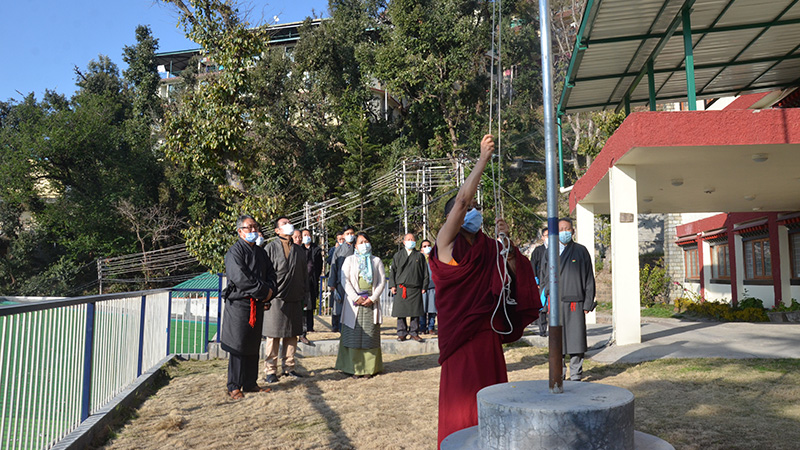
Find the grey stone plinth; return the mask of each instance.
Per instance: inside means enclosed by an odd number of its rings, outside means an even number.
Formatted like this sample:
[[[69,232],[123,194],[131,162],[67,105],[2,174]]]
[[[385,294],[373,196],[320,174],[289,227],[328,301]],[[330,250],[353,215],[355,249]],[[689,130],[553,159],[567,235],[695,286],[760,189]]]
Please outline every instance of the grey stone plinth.
[[[563,394],[551,394],[546,380],[497,384],[483,389],[477,395],[480,440],[484,449],[507,449],[598,450],[634,450],[634,396],[630,391],[613,386],[591,383],[565,382]]]
[[[441,450],[480,450],[484,449],[481,444],[478,426],[473,426],[453,433],[443,440],[441,446]],[[651,435],[637,431],[634,431],[634,446],[635,450],[675,450],[673,446],[661,439]],[[539,449],[533,448],[529,450],[537,450]]]

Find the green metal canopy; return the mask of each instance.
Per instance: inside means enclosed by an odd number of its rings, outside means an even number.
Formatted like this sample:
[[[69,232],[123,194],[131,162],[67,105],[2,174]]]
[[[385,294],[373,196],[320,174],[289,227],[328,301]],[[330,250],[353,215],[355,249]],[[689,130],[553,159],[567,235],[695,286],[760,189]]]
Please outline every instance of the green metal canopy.
[[[653,110],[657,102],[688,101],[692,110],[695,99],[714,98],[779,89],[797,84],[800,78],[800,0],[588,0],[577,36],[565,84],[558,107],[558,114],[583,111],[613,109],[618,111],[634,105],[650,104]]]

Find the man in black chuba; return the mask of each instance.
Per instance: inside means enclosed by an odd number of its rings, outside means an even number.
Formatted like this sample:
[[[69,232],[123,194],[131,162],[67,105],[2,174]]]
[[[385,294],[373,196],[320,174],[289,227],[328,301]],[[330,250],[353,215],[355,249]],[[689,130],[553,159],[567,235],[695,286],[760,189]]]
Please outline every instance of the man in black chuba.
[[[314,311],[316,307],[316,302],[319,292],[319,282],[322,271],[322,266],[323,260],[322,253],[322,249],[314,243],[312,233],[308,228],[301,230],[301,246],[304,250],[306,255],[309,289],[307,299],[304,306],[304,314],[305,318],[303,335],[300,338],[300,342],[310,346],[310,342],[307,338],[306,333],[314,331]]]
[[[341,271],[345,259],[354,254],[355,235],[355,231],[354,227],[349,225],[344,227],[342,234],[344,241],[337,247],[332,256],[331,265],[328,282],[328,286],[332,293],[331,308],[332,312],[331,325],[334,332],[340,332],[340,321],[343,307],[342,303],[345,296],[343,277]]]
[[[425,341],[419,336],[420,318],[424,313],[422,297],[430,283],[427,262],[424,255],[415,249],[416,243],[413,234],[409,233],[404,236],[403,248],[396,253],[393,258],[389,286],[394,297],[391,315],[397,318],[397,332],[399,341],[405,341],[410,334],[412,339],[418,342]],[[410,330],[406,321],[406,317],[410,317]]]
[[[538,287],[541,294],[541,299],[542,307],[539,316],[535,322],[539,325],[539,334],[542,336],[547,336],[548,320],[547,318],[548,308],[544,287],[542,283],[544,279],[544,271],[547,253],[549,231],[546,227],[541,229],[542,245],[537,246],[533,251],[531,257],[531,262]]]
[[[258,227],[254,219],[248,215],[238,217],[236,226],[239,238],[225,255],[225,265],[228,284],[224,293],[225,301],[224,318],[221,331],[221,346],[229,355],[227,391],[232,398],[237,400],[244,397],[243,392],[269,392],[270,388],[262,388],[257,385],[259,355],[264,309],[270,307],[270,302],[276,290],[276,274],[264,250],[254,244],[258,236]]]
[[[560,274],[559,283],[560,321],[563,326],[563,345],[562,354],[570,356],[570,366],[569,375],[571,381],[580,381],[583,374],[583,365],[584,355],[587,349],[587,340],[585,315],[595,308],[595,280],[590,255],[586,247],[573,241],[573,224],[571,219],[562,217],[559,221],[559,246]],[[543,286],[548,289],[547,279],[548,275],[547,261],[545,257]]]

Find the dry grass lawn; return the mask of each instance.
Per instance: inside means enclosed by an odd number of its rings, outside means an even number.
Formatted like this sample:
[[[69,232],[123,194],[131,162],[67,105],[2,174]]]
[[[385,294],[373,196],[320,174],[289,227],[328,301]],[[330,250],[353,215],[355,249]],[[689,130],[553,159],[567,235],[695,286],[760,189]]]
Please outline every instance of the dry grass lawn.
[[[216,448],[266,449],[434,449],[436,445],[438,374],[437,355],[409,356],[384,355],[386,373],[369,380],[354,380],[332,369],[336,357],[300,358],[301,370],[311,375],[301,380],[281,379],[272,393],[247,395],[242,401],[230,401],[225,391],[227,361],[186,361],[169,366],[170,380],[140,407],[129,421],[105,444],[108,449]],[[635,394],[636,429],[666,439],[678,449],[797,449],[800,443],[800,360],[738,360],[702,359],[698,360],[665,360],[633,364],[602,365],[586,361],[588,380],[627,388]],[[544,349],[520,346],[505,349],[510,381],[547,379],[547,355]]]

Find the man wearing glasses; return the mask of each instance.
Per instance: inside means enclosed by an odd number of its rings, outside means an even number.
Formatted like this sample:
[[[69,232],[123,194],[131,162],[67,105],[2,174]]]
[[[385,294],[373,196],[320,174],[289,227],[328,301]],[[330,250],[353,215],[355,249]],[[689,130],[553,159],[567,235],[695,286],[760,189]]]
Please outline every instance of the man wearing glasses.
[[[268,392],[272,389],[259,387],[257,383],[259,356],[264,310],[269,309],[271,300],[276,290],[276,274],[263,249],[255,244],[258,234],[258,225],[250,215],[243,215],[238,218],[236,226],[239,239],[234,243],[225,256],[225,265],[228,284],[223,294],[225,301],[224,316],[221,333],[221,347],[229,353],[228,379],[227,388],[230,397],[236,400],[244,397],[243,392]]]

